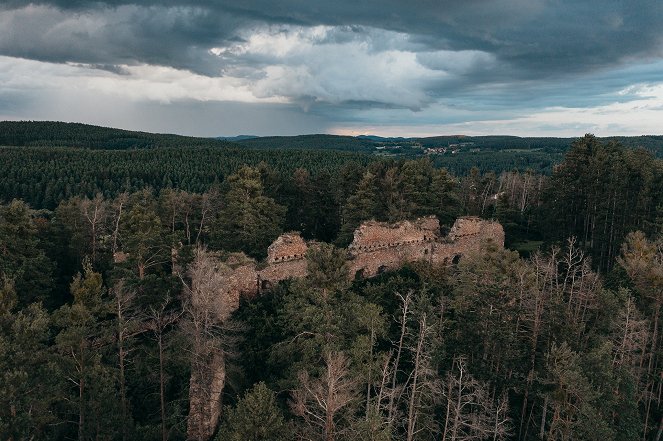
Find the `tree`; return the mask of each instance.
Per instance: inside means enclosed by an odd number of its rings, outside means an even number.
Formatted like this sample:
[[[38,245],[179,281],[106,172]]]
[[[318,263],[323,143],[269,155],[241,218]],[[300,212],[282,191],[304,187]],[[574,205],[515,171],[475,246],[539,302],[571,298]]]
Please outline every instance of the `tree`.
[[[460,211],[460,202],[457,193],[457,180],[444,169],[434,170],[430,187],[431,209],[431,213],[422,213],[425,215],[435,214],[442,225],[451,225],[456,219]]]
[[[663,238],[653,241],[648,240],[642,232],[635,232],[628,235],[622,247],[622,253],[618,261],[626,271],[634,286],[643,299],[646,310],[650,311],[649,318],[651,325],[650,350],[645,353],[646,363],[645,412],[644,435],[648,434],[650,418],[656,414],[655,408],[661,406],[661,394],[654,391],[660,391],[663,386],[663,380],[660,376],[662,353],[661,311],[663,304]],[[663,434],[663,415],[660,415],[656,430],[656,437],[660,438]]]
[[[145,331],[140,321],[140,314],[137,310],[135,303],[135,293],[125,288],[124,283],[121,279],[113,288],[112,292],[114,299],[114,312],[116,320],[116,336],[118,371],[118,380],[120,392],[120,406],[122,414],[122,439],[126,441],[131,423],[129,403],[127,393],[127,358],[133,349],[132,346],[136,337]]]
[[[356,391],[357,383],[350,375],[348,358],[339,352],[328,352],[324,358],[325,366],[320,376],[313,379],[307,371],[300,372],[298,382],[298,388],[294,390],[291,406],[294,414],[303,419],[303,426],[300,435],[303,439],[333,441],[339,438],[351,426],[350,421],[352,417],[351,406],[357,399]]]
[[[12,281],[5,279],[0,281],[0,438],[10,440],[42,438],[48,437],[49,427],[58,421],[52,411],[56,396],[56,385],[52,378],[48,348],[49,328],[50,316],[39,304],[32,304],[22,310],[16,310],[17,298]]]
[[[120,249],[127,257],[127,262],[135,271],[134,275],[141,281],[145,279],[148,270],[161,266],[170,261],[170,250],[164,237],[164,233],[161,222],[156,210],[156,203],[151,191],[145,190],[131,195],[129,203],[130,207],[126,213],[119,217],[119,225]]]
[[[547,358],[547,379],[548,391],[544,405],[543,422],[540,429],[542,437],[545,433],[547,425],[548,439],[554,440],[567,441],[578,439],[585,440],[602,440],[614,438],[614,433],[607,420],[605,412],[601,412],[600,408],[605,398],[601,396],[601,384],[593,384],[587,372],[583,367],[583,361],[581,355],[571,350],[567,343],[559,345],[553,344]],[[551,408],[552,412],[549,424],[545,423],[548,404]],[[609,363],[602,366],[610,366]]]
[[[175,324],[181,316],[180,312],[166,310],[170,302],[170,298],[166,298],[162,304],[158,307],[151,306],[147,318],[146,327],[151,333],[153,338],[157,344],[157,349],[159,369],[158,370],[159,392],[159,406],[161,437],[162,441],[167,441],[169,436],[169,430],[167,426],[166,391],[166,334],[167,330]]]
[[[116,393],[114,389],[115,377],[114,371],[102,362],[103,352],[107,348],[109,339],[102,318],[111,311],[110,306],[104,298],[105,289],[102,284],[101,274],[94,272],[90,262],[85,261],[83,274],[78,274],[71,283],[70,289],[74,300],[73,304],[61,307],[53,316],[59,331],[55,340],[55,349],[57,357],[57,373],[63,381],[64,400],[71,405],[67,407],[66,412],[77,416],[76,430],[79,441],[93,437],[113,436],[123,424],[116,418],[123,413],[112,404],[117,402],[111,399]]]
[[[262,382],[256,384],[240,399],[235,407],[225,407],[224,416],[217,438],[218,441],[288,441],[294,438],[291,428],[285,420],[282,411],[277,404],[275,394]]]
[[[349,244],[352,240],[354,230],[359,226],[362,221],[370,220],[379,218],[380,214],[380,206],[378,193],[377,180],[376,176],[370,172],[366,172],[359,183],[355,192],[348,199],[342,210],[342,224],[340,233],[337,239],[337,243],[341,246]]]
[[[216,429],[221,410],[221,395],[226,381],[226,358],[230,344],[227,332],[231,323],[229,318],[235,307],[232,302],[224,292],[223,267],[216,256],[200,247],[188,270],[189,284],[185,280],[183,308],[185,313],[181,325],[190,342],[191,372],[189,391],[189,414],[187,424],[187,431],[189,438],[201,441],[207,441]]]
[[[107,232],[105,231],[108,217],[107,208],[107,204],[102,195],[98,193],[93,199],[83,199],[80,206],[84,220],[86,224],[89,236],[90,250],[90,258],[93,265],[98,262],[98,256],[101,246],[101,237]]]
[[[619,252],[621,243],[628,232],[638,229],[650,234],[656,233],[657,208],[663,199],[663,188],[660,184],[663,173],[661,162],[653,158],[651,154],[643,150],[628,150],[618,143],[612,142],[604,144],[592,135],[586,135],[572,144],[563,162],[555,170],[543,192],[541,212],[541,224],[548,239],[558,240],[573,236],[577,237],[580,247],[586,250],[593,259],[595,265],[604,270],[611,269]]]
[[[443,390],[445,400],[444,411],[444,426],[441,437],[441,441],[464,441],[490,439],[495,440],[506,440],[510,436],[511,422],[508,413],[508,402],[506,396],[494,399],[488,386],[475,379],[469,371],[464,358],[459,357],[454,359],[452,370],[447,374]]]
[[[0,277],[13,280],[18,298],[19,306],[24,306],[38,300],[48,300],[47,295],[51,289],[53,265],[40,248],[40,243],[30,208],[23,202],[16,199],[6,205],[0,205]]]
[[[234,174],[228,177],[227,182],[228,189],[223,198],[223,204],[216,220],[212,225],[211,238],[211,243],[218,248],[228,251],[242,251],[253,257],[262,257],[266,255],[267,246],[281,233],[284,222],[285,208],[279,205],[272,199],[264,195],[263,185],[260,178],[260,174],[257,169],[245,166],[241,168]]]

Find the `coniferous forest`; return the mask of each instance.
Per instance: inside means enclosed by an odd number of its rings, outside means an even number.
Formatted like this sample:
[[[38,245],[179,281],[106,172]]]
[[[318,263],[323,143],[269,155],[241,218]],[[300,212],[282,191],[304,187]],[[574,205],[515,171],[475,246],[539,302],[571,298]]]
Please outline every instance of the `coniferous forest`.
[[[429,157],[408,159],[329,149],[256,149],[216,140],[206,143],[168,136],[158,139],[137,132],[109,142],[105,131],[40,134],[26,143],[25,132],[4,134],[0,163],[0,440],[202,440],[188,432],[192,377],[212,375],[201,368],[213,354],[222,354],[225,366],[220,419],[210,422],[213,440],[436,440],[451,441],[492,440],[663,440],[663,161],[648,151],[587,135],[576,140],[551,170],[509,169],[489,163],[456,174]],[[469,215],[500,221],[506,232],[505,249],[491,244],[447,267],[418,263],[368,279],[346,280],[344,251],[363,220],[396,222],[435,214],[446,233],[457,217]],[[241,299],[240,308],[215,321],[212,310],[220,307],[207,270],[224,271],[239,259],[264,259],[271,241],[289,230],[322,244],[308,252],[308,277],[283,281],[254,299]],[[208,303],[193,300],[194,288]]]

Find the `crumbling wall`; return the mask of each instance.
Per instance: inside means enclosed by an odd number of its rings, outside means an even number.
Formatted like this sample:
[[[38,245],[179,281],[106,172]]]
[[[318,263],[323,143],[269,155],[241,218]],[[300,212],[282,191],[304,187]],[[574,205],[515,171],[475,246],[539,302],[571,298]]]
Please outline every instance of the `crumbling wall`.
[[[373,277],[383,272],[395,270],[409,262],[426,261],[432,264],[446,264],[457,263],[460,256],[479,249],[482,241],[492,240],[501,247],[504,243],[504,232],[500,223],[483,220],[477,217],[464,217],[457,219],[447,236],[441,238],[438,218],[432,217],[425,217],[412,221],[405,221],[393,224],[373,221],[364,222],[354,233],[353,241],[348,248],[348,278]],[[285,279],[306,277],[307,265],[305,256],[309,246],[297,232],[282,234],[268,247],[268,256],[262,269],[258,269],[254,261],[238,261],[229,263],[234,269],[226,278],[225,288],[221,294],[236,309],[242,296],[252,297]]]
[[[258,292],[272,287],[280,281],[290,278],[304,278],[307,274],[307,263],[304,254],[300,258],[274,263],[270,265],[258,272]]]
[[[353,241],[348,248],[356,255],[364,251],[370,251],[389,247],[394,248],[404,245],[420,243],[437,239],[439,232],[439,221],[435,217],[420,218],[415,222],[405,221],[394,224],[372,221],[366,222],[362,224],[355,230]]]
[[[189,415],[187,419],[187,440],[206,441],[210,438],[216,429],[221,412],[222,401],[221,397],[225,385],[226,369],[224,354],[220,349],[214,349],[206,358],[195,361],[196,365],[191,371],[189,393]]]
[[[297,232],[291,232],[280,236],[269,246],[268,251],[267,264],[273,264],[279,262],[289,261],[304,258],[308,248],[306,243]]]
[[[354,233],[353,241],[348,248],[350,253],[349,274],[350,278],[367,277],[372,277],[383,272],[398,269],[408,262],[429,259],[432,251],[432,245],[439,237],[439,220],[434,217],[427,217],[412,221],[405,221],[393,224],[371,221],[363,223]]]
[[[457,263],[461,256],[480,249],[482,242],[490,240],[501,247],[504,247],[504,230],[500,223],[483,220],[477,217],[463,217],[456,220],[450,231],[448,236],[439,241],[435,246],[432,256],[431,262],[434,264],[448,264]]]
[[[492,240],[501,247],[504,243],[504,231],[499,223],[487,221],[474,217],[458,218],[447,237],[440,237],[439,220],[433,216],[416,220],[390,224],[372,221],[363,223],[354,233],[354,239],[348,250],[348,278],[372,277],[383,272],[399,269],[408,262],[427,261],[433,264],[447,264],[456,263],[460,256],[479,249],[482,241]],[[279,237],[268,249],[268,255],[264,267],[240,253],[232,255],[213,272],[221,279],[219,297],[224,314],[217,313],[219,320],[223,320],[226,314],[238,309],[241,296],[252,297],[281,281],[290,278],[304,278],[307,274],[307,263],[305,256],[309,246],[297,233],[288,233]],[[208,360],[201,365],[202,372],[191,372],[191,402],[188,431],[190,439],[206,440],[213,433],[220,412],[221,394],[225,380],[225,361],[221,352],[211,353]]]
[[[239,306],[240,298],[243,296],[253,297],[258,291],[258,273],[255,262],[237,266],[233,271],[226,279],[226,286],[224,290],[224,294],[227,298],[227,302],[229,310],[236,310]]]

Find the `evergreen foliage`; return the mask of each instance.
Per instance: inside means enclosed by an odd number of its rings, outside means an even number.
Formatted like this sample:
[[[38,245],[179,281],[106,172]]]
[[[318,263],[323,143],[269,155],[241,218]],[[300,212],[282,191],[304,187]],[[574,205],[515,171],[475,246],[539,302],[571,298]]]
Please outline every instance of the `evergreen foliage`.
[[[225,357],[223,401],[216,440],[541,440],[660,440],[662,435],[663,293],[662,164],[653,155],[587,136],[577,141],[549,178],[533,170],[496,172],[474,169],[457,178],[428,159],[368,161],[365,156],[345,153],[216,149],[98,151],[41,147],[0,149],[6,172],[0,178],[4,203],[0,205],[0,439],[69,440],[186,440],[191,377],[207,375],[196,357]],[[331,244],[347,244],[355,227],[366,220],[395,221],[436,214],[446,230],[459,214],[498,219],[506,227],[507,250],[490,243],[451,266],[438,267],[422,261],[366,281],[347,278],[347,251]],[[284,281],[253,299],[243,299],[234,313],[218,297],[224,288],[217,275],[248,261],[236,250],[261,259],[273,237],[286,230],[301,230],[306,238],[322,242],[308,250],[308,277]]]

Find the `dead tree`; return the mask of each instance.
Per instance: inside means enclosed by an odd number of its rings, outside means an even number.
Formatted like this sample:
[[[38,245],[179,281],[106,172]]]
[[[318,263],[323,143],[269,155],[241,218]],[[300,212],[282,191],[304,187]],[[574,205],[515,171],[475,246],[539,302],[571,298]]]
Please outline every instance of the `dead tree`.
[[[325,355],[325,368],[321,376],[313,379],[305,370],[299,374],[299,387],[294,391],[291,406],[294,414],[302,418],[305,425],[305,430],[302,434],[303,439],[314,441],[322,439],[326,441],[333,441],[348,428],[349,424],[344,427],[338,426],[340,420],[344,417],[352,403],[356,401],[358,397],[356,391],[358,385],[356,380],[350,377],[348,360],[341,352],[330,352]]]
[[[445,401],[445,420],[441,441],[463,441],[491,439],[495,441],[507,439],[510,435],[511,423],[508,413],[508,402],[507,397],[503,396],[496,400],[492,397],[487,385],[476,380],[469,372],[464,358],[459,357],[454,360],[452,369],[447,375],[443,390]]]
[[[161,434],[162,441],[168,441],[170,430],[166,426],[167,417],[166,412],[165,387],[166,383],[165,358],[165,337],[167,330],[175,324],[181,317],[182,313],[168,311],[167,308],[171,299],[167,297],[161,305],[157,308],[151,306],[146,321],[146,327],[152,335],[153,340],[157,343],[159,364],[159,390]]]
[[[228,319],[233,310],[224,293],[224,266],[215,255],[200,247],[188,271],[189,282],[183,280],[185,289],[183,303],[184,317],[181,322],[182,328],[191,343],[190,353],[191,357],[191,373],[189,395],[189,415],[187,423],[188,439],[203,441],[209,439],[214,432],[221,412],[221,395],[225,384],[226,368],[226,360],[231,343],[229,331],[233,330],[234,324]]]

